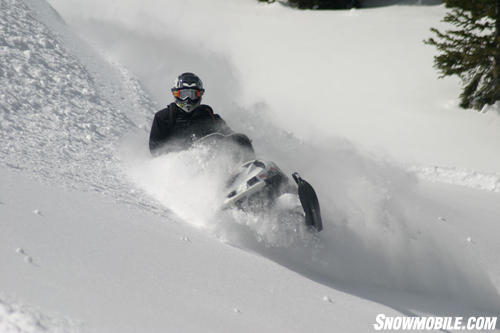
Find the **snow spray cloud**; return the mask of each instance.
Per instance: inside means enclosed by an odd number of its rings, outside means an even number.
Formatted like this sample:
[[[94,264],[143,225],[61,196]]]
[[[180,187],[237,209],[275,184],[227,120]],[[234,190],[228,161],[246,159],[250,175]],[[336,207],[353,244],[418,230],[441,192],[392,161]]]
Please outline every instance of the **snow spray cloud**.
[[[186,151],[176,152],[153,158],[139,159],[130,164],[128,173],[137,184],[150,195],[164,205],[169,208],[181,218],[194,226],[210,229],[219,207],[220,199],[224,196],[223,188],[225,177],[232,172],[233,163],[224,158],[224,154],[217,155],[220,158],[215,158],[211,150],[203,146]]]
[[[258,237],[261,223],[244,222],[245,228],[235,228],[233,224],[217,221],[216,203],[227,171],[222,163],[210,159],[203,150],[174,153],[151,160],[146,158],[132,163],[131,176],[149,193],[189,222],[213,230],[224,239],[262,254],[288,267],[325,283],[340,281],[369,285],[378,285],[393,289],[446,295],[473,305],[498,309],[498,294],[484,273],[455,247],[445,231],[434,224],[436,204],[418,194],[415,178],[401,170],[360,152],[348,142],[319,135],[315,144],[302,142],[290,134],[275,128],[262,114],[274,113],[263,104],[256,104],[254,108],[238,108],[238,79],[223,56],[214,71],[212,53],[196,51],[195,56],[186,57],[199,48],[193,35],[194,28],[187,29],[181,40],[175,37],[175,31],[155,20],[148,20],[143,10],[138,16],[133,6],[123,6],[122,15],[101,10],[101,3],[86,1],[86,14],[95,19],[115,24],[108,34],[124,37],[124,31],[132,31],[135,40],[117,44],[114,52],[126,60],[127,51],[136,46],[146,46],[156,58],[151,62],[165,64],[155,69],[141,69],[142,54],[132,52],[127,64],[132,70],[146,73],[140,79],[158,98],[163,100],[162,89],[168,90],[172,78],[186,67],[197,69],[201,76],[215,79],[206,87],[214,87],[213,103],[234,129],[246,132],[252,139],[259,155],[273,159],[286,171],[298,171],[315,186],[319,195],[325,221],[325,231],[319,235],[319,241],[288,244],[286,249],[273,248],[280,236],[279,230],[271,240]],[[163,62],[159,62],[158,36],[158,31],[165,32],[163,39],[172,50]],[[168,15],[174,18],[180,4],[170,3]],[[218,40],[209,40],[212,50],[217,49]],[[151,8],[159,9],[159,2],[149,1]],[[205,101],[210,102],[208,89]],[[195,201],[198,209],[192,209]],[[210,162],[201,162],[208,157]]]
[[[440,205],[418,194],[417,182],[413,175],[358,151],[348,142],[337,139],[329,139],[323,144],[311,144],[298,140],[259,118],[259,110],[266,107],[260,105],[254,110],[240,110],[247,127],[241,129],[249,134],[259,155],[272,158],[285,172],[298,171],[315,186],[320,199],[325,228],[317,237],[309,234],[296,223],[290,229],[271,214],[252,215],[233,210],[222,214],[218,209],[226,193],[224,189],[229,176],[239,166],[226,154],[216,154],[205,146],[152,158],[146,154],[129,164],[128,173],[135,182],[150,195],[190,224],[205,229],[230,244],[256,252],[315,280],[331,285],[339,282],[348,285],[381,286],[388,289],[438,295],[460,301],[459,303],[490,310],[499,308],[497,292],[485,274],[448,236],[445,228],[435,223]]]
[[[226,81],[229,77],[223,62],[231,61],[243,78],[240,102],[247,107],[263,96],[273,109],[268,119],[286,119],[287,127],[302,136],[318,133],[326,134],[334,132],[366,146],[378,149],[382,146],[386,153],[405,161],[416,161],[422,164],[452,165],[493,172],[500,162],[496,144],[500,138],[500,116],[456,111],[457,82],[453,80],[437,80],[432,64],[433,50],[423,45],[422,40],[429,36],[429,27],[439,25],[444,9],[401,6],[345,12],[341,11],[296,11],[276,4],[268,6],[254,1],[233,1],[221,0],[203,1],[115,0],[110,1],[86,0],[49,0],[70,22],[94,31],[90,35],[101,40],[111,52],[120,56],[150,90],[163,101],[172,76],[186,70],[195,71],[207,80],[207,87],[222,94],[213,95],[220,104],[236,91],[230,89],[237,81]],[[101,23],[114,25],[123,32],[111,36]],[[406,29],[393,29],[403,23]],[[206,57],[210,52],[217,57]],[[461,154],[465,148],[470,154]]]
[[[147,32],[124,23],[118,20],[106,20],[106,16],[96,15],[95,17],[84,19],[80,17],[74,18],[73,25],[82,36],[100,49],[106,51],[106,56],[116,61],[132,71],[140,81],[142,86],[148,91],[155,100],[161,103],[167,103],[171,101],[171,95],[170,91],[175,77],[184,72],[193,72],[201,77],[208,92],[203,99],[204,103],[212,104],[216,100],[218,108],[229,108],[231,100],[238,98],[240,89],[239,83],[235,78],[233,73],[234,69],[230,66],[228,59],[200,45],[193,45],[187,40],[172,37],[167,34],[158,34],[153,31],[165,31],[165,27],[160,26]]]
[[[414,175],[366,153],[360,151],[348,141],[336,138],[325,138],[313,144],[296,139],[293,135],[275,127],[261,118],[268,112],[265,104],[258,104],[251,110],[240,110],[242,123],[248,124],[241,129],[254,139],[254,147],[265,156],[270,156],[287,172],[298,171],[314,185],[319,197],[326,229],[319,234],[319,242],[310,242],[288,248],[284,251],[253,242],[251,237],[234,236],[242,243],[256,251],[319,281],[342,281],[367,285],[373,284],[393,289],[446,296],[474,306],[499,309],[498,293],[483,270],[449,237],[445,226],[434,223],[440,212],[440,205],[419,193],[417,180]]]

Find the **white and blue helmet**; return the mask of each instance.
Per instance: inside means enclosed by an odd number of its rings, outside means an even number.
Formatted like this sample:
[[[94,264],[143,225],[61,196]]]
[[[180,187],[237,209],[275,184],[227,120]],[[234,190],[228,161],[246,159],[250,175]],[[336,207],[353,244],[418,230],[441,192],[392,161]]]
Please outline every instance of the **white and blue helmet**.
[[[192,73],[187,72],[182,74],[177,77],[171,90],[175,98],[176,103],[180,108],[186,112],[191,112],[199,106],[201,102],[201,98],[204,92],[203,84],[200,78],[196,75]]]

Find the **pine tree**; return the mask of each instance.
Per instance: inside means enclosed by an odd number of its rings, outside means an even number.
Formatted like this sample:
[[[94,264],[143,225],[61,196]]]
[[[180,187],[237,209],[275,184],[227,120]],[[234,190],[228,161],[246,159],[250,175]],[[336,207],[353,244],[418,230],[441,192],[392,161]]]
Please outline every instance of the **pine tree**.
[[[490,105],[500,100],[500,0],[445,0],[446,6],[452,10],[444,17],[443,22],[449,23],[457,28],[453,30],[447,30],[444,34],[435,28],[430,29],[439,39],[430,38],[424,43],[436,46],[441,53],[433,59],[436,67],[440,73],[440,77],[456,75],[461,78],[463,85],[463,90],[460,96],[460,106],[464,108],[474,108],[480,110],[486,105]]]

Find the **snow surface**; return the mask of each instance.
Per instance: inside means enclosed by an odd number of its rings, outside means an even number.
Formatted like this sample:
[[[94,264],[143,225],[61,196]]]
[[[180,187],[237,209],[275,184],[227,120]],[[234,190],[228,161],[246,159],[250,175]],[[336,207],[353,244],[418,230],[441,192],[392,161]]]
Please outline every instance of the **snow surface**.
[[[2,228],[0,235],[0,332],[128,332],[191,331],[294,332],[369,331],[377,315],[484,315],[500,313],[500,266],[497,261],[500,207],[498,188],[498,115],[493,111],[483,114],[456,110],[457,82],[437,81],[430,65],[432,52],[420,42],[445,11],[441,6],[399,6],[350,11],[300,12],[276,4],[269,6],[248,0],[199,2],[195,1],[50,1],[97,49],[92,49],[70,30],[58,14],[43,0],[1,0],[0,5],[0,142],[0,216]],[[318,235],[308,234],[301,225],[279,223],[276,217],[215,210],[225,176],[234,165],[202,148],[153,158],[147,152],[147,137],[152,116],[168,99],[168,88],[175,75],[187,69],[201,73],[207,87],[207,99],[235,129],[249,133],[259,154],[274,160],[287,172],[297,170],[318,189],[326,230]],[[411,39],[404,38],[397,28],[404,24]],[[379,149],[383,147],[397,161],[390,161]],[[316,97],[306,94],[312,81]],[[415,128],[395,126],[410,122]]]

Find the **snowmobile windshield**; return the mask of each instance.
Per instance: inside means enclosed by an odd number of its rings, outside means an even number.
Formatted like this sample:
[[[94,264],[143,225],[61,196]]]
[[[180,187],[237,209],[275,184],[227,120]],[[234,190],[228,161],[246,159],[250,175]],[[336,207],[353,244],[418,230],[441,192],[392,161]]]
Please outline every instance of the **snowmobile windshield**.
[[[182,89],[172,90],[173,95],[177,98],[182,100],[191,99],[193,100],[198,99],[203,95],[204,90],[197,89],[191,88],[184,88],[186,89]]]

